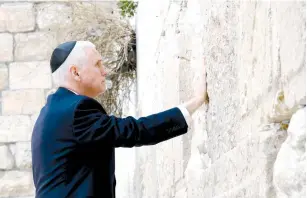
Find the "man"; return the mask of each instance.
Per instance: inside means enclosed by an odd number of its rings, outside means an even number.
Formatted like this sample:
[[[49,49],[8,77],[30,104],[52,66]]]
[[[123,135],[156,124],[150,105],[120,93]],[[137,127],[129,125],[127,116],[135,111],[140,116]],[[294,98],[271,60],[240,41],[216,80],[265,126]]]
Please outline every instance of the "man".
[[[48,96],[46,105],[42,108],[33,130],[32,139],[32,162],[33,176],[37,198],[84,198],[88,197],[105,198],[115,198],[115,188],[116,182],[114,172],[114,147],[130,147],[156,144],[186,133],[190,116],[195,110],[205,102],[205,92],[182,105],[159,113],[137,119],[132,117],[122,118],[107,115],[102,106],[93,98],[105,91],[105,78],[107,74],[102,63],[102,59],[92,43],[85,41],[72,41],[61,44],[53,51],[50,63],[53,77],[59,87],[55,93]]]

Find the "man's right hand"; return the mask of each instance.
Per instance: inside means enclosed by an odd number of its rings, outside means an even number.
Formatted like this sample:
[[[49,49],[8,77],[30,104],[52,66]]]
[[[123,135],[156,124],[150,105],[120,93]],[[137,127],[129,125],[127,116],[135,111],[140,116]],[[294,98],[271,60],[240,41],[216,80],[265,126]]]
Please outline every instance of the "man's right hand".
[[[207,104],[209,103],[209,99],[207,91],[204,91],[206,92],[199,96],[197,96],[195,97],[183,104],[183,106],[187,109],[191,116],[201,105],[203,105],[204,103]]]

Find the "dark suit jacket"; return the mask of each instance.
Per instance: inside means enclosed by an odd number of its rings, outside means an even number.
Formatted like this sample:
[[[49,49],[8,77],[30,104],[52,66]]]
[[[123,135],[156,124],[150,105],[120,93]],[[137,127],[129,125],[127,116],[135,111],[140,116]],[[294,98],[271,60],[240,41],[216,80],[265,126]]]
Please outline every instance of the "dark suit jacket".
[[[32,166],[34,183],[36,190],[36,198],[84,198],[88,197],[103,198],[111,198],[115,197],[115,188],[116,182],[114,173],[115,169],[114,152],[114,147],[130,147],[146,145],[153,145],[177,136],[186,133],[188,128],[187,124],[181,112],[177,107],[162,112],[138,119],[131,117],[123,118],[119,118],[112,116],[108,116],[102,106],[94,99],[81,95],[77,95],[65,88],[60,87],[56,92],[48,97],[46,105],[43,107],[35,124],[33,131],[31,143],[32,147]]]

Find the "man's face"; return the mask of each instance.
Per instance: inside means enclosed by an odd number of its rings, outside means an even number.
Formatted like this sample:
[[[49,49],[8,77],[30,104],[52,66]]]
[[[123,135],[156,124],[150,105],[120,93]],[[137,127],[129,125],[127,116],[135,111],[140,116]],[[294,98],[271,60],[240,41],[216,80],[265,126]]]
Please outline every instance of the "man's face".
[[[106,87],[105,78],[107,74],[103,65],[101,56],[96,49],[92,48],[85,49],[88,58],[86,64],[81,69],[79,73],[82,85],[84,90],[88,93],[95,97],[102,93],[106,90]]]

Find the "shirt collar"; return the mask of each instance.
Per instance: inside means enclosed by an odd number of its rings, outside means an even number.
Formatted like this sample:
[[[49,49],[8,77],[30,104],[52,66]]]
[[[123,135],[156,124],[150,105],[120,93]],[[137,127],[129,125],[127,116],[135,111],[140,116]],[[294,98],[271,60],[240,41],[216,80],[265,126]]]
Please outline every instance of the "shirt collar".
[[[74,91],[70,89],[67,90],[69,90],[77,95],[80,95]]]

